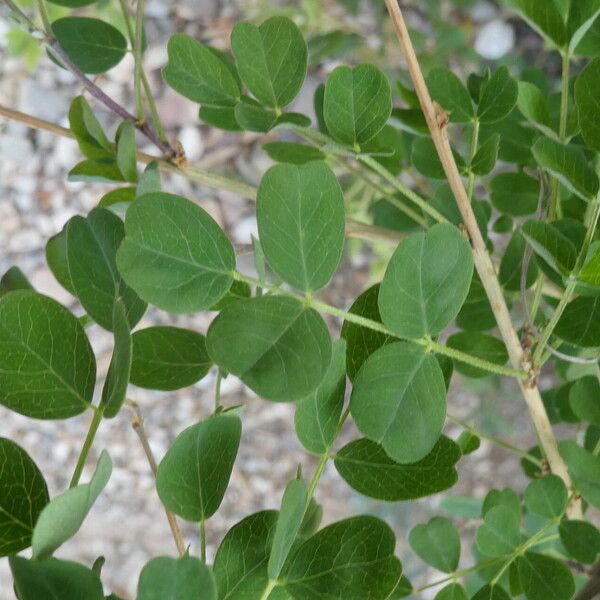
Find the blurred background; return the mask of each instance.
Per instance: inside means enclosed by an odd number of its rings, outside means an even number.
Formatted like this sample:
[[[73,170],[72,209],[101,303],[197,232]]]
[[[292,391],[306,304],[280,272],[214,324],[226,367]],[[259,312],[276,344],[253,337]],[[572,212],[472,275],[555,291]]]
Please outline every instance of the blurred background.
[[[338,63],[372,62],[397,79],[409,82],[381,0],[308,0],[281,2],[274,0],[147,0],[147,47],[145,65],[168,136],[181,141],[189,162],[256,183],[271,162],[260,146],[279,134],[226,133],[200,124],[196,106],[165,86],[159,73],[166,60],[166,42],[174,32],[184,32],[221,49],[228,49],[231,29],[238,20],[261,21],[274,14],[286,14],[300,26],[309,41],[309,76],[292,109],[311,115],[314,89]],[[0,273],[17,264],[40,291],[81,312],[74,299],[54,279],[44,260],[46,239],[58,232],[72,215],[89,211],[108,188],[102,185],[67,182],[67,173],[81,157],[76,142],[0,118]],[[116,419],[102,423],[83,478],[84,482],[103,447],[109,450],[115,466],[110,482],[80,532],[59,550],[57,555],[91,564],[101,554],[107,558],[102,577],[107,589],[131,599],[141,567],[152,556],[176,552],[146,458],[131,425],[132,412],[125,407]],[[488,0],[409,0],[402,2],[425,71],[435,65],[450,66],[459,76],[502,64],[520,68],[526,64],[556,75],[560,57],[540,52],[543,41],[502,5]],[[224,405],[245,404],[242,445],[222,508],[207,524],[209,560],[229,527],[251,512],[278,507],[283,489],[300,464],[309,477],[316,462],[301,449],[293,430],[293,405],[264,403],[231,376],[222,383]],[[379,515],[394,527],[398,536],[398,553],[412,582],[423,586],[433,574],[419,561],[411,562],[406,540],[410,528],[434,514],[453,515],[464,536],[462,564],[468,565],[473,522],[486,491],[510,485],[521,491],[525,482],[515,456],[484,441],[479,450],[459,463],[459,485],[446,493],[417,502],[389,504],[369,500],[352,491],[329,464],[316,495],[327,523],[361,511]],[[36,41],[12,24],[4,7],[0,7],[0,103],[68,127],[67,114],[71,99],[82,91],[76,80],[49,60]],[[0,435],[16,440],[30,453],[47,477],[51,496],[67,488],[91,415],[58,422],[32,421],[0,407]],[[514,441],[525,449],[535,442],[512,380],[466,380],[455,374],[449,396],[449,412],[472,423],[484,431]],[[215,372],[193,387],[172,393],[151,392],[131,386],[129,396],[140,404],[152,449],[159,460],[180,430],[212,413]],[[256,229],[253,204],[232,194],[204,188],[179,177],[162,176],[164,189],[200,202],[238,245],[248,245]],[[382,275],[382,267],[393,249],[352,240],[348,243],[341,268],[322,296],[330,303],[346,310],[357,295]],[[129,54],[119,65],[95,81],[111,96],[132,108],[133,57]],[[152,309],[139,325],[170,324],[206,331],[213,314],[177,316]],[[95,325],[87,329],[98,358],[100,385],[109,363],[113,337]],[[83,14],[99,13],[121,29],[122,21],[117,0],[101,0]],[[0,561],[0,600],[13,598],[6,560]],[[347,191],[357,216],[370,200],[348,182]],[[101,105],[91,104],[107,130],[113,133],[117,122]],[[199,550],[196,525],[181,523],[192,552]],[[60,6],[49,5],[52,20],[64,14]],[[330,319],[333,336],[339,333],[340,323]],[[342,435],[347,439],[355,435],[350,424]],[[446,431],[455,438],[461,429],[449,426]],[[27,9],[33,2],[22,0],[18,4]],[[434,588],[420,597],[435,596]],[[251,266],[251,256],[240,258]]]

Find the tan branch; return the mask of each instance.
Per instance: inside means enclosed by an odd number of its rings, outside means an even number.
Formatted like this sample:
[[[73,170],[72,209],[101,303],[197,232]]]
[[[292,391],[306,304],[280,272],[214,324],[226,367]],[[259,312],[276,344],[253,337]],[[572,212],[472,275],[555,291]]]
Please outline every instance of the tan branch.
[[[149,443],[143,424],[143,418],[141,412],[137,403],[131,400],[127,400],[127,404],[132,410],[134,414],[132,421],[132,427],[140,440],[143,449],[155,479],[158,467]],[[174,514],[165,507],[165,513],[178,551],[181,556],[185,556],[187,549],[182,534]]]
[[[432,101],[401,11],[396,0],[385,0],[386,5],[406,61],[411,78],[438,154],[462,217],[472,245],[474,263],[493,310],[499,330],[507,349],[512,366],[517,369],[524,369],[531,372],[530,379],[519,384],[541,447],[553,472],[561,477],[569,489],[573,487],[565,462],[559,454],[557,442],[537,386],[537,378],[528,356],[523,350],[511,317],[493,264],[480,231],[465,188],[453,155],[447,133],[447,115],[440,106]],[[570,509],[570,517],[581,515],[580,502],[575,502]]]

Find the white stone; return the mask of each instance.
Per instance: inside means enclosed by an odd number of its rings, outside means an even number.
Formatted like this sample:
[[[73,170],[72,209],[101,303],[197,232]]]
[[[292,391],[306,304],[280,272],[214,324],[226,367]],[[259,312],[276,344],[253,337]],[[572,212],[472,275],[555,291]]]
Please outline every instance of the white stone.
[[[490,60],[495,60],[500,58],[507,53],[514,47],[515,39],[515,33],[513,27],[509,24],[500,20],[494,20],[482,27],[477,36],[475,43],[475,50],[484,58]]]

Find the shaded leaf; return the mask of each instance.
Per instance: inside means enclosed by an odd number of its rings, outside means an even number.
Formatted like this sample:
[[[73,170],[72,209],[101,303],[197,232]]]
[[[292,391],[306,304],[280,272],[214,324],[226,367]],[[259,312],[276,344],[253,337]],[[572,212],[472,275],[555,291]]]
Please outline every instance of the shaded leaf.
[[[0,302],[0,347],[0,403],[12,410],[33,418],[48,419],[60,419],[78,415],[88,408],[92,399],[96,374],[96,363],[92,349],[81,324],[68,310],[54,300],[31,291],[16,291],[1,297]]]
[[[439,438],[446,414],[446,390],[443,374],[436,359],[421,348],[404,342],[395,342],[378,350],[367,359],[356,377],[350,403],[352,415],[358,428],[366,437],[381,444],[390,457],[401,463],[418,462],[430,452]]]
[[[568,493],[564,483],[561,478],[553,474],[549,474],[539,479],[532,481],[525,490],[525,504],[528,511],[549,519],[559,517],[564,511],[567,504]]]
[[[94,208],[87,217],[76,216],[71,218],[66,227],[66,251],[70,281],[77,296],[90,317],[104,328],[113,331],[113,310],[117,298],[121,297],[130,325],[134,327],[146,310],[146,305],[130,287],[125,284],[117,269],[116,254],[124,236],[124,229],[122,221],[108,209]]]
[[[137,593],[137,600],[217,600],[217,591],[214,579],[209,567],[196,558],[189,556],[183,556],[177,559],[163,556],[152,559],[143,568],[140,575]]]
[[[338,340],[332,344],[332,355],[331,362],[325,376],[315,391],[298,402],[294,421],[296,433],[301,443],[307,450],[316,454],[323,454],[329,450],[335,438],[343,407],[346,382],[346,344],[344,340]]]
[[[399,464],[388,456],[380,445],[367,439],[356,440],[343,447],[335,456],[335,466],[340,474],[350,486],[364,495],[386,501],[398,501],[414,499],[431,495],[452,487],[458,478],[455,466],[461,456],[460,448],[447,437],[441,436],[429,454],[419,461],[411,464]]]
[[[600,97],[598,94],[598,81],[600,77],[600,58],[593,61],[581,72],[576,81],[575,88],[575,97],[579,115],[579,122],[584,140],[589,148],[600,152],[600,123],[597,117],[600,112]]]
[[[496,70],[488,81],[482,85],[477,113],[477,117],[481,123],[495,123],[507,117],[512,111],[516,105],[518,96],[518,83],[511,77],[507,67],[503,66]]]
[[[491,201],[495,208],[502,213],[517,217],[534,213],[538,206],[540,194],[540,184],[538,180],[523,173],[518,173],[502,173],[494,177],[490,182],[491,196]]]
[[[552,557],[531,552],[525,552],[522,556],[518,557],[516,561],[520,580],[527,600],[570,600],[575,590],[573,576],[567,566]]]
[[[477,331],[465,331],[454,334],[448,338],[446,343],[448,347],[476,356],[482,359],[501,366],[505,365],[508,360],[508,354],[504,343],[496,337]],[[474,378],[480,378],[490,375],[488,371],[479,368],[455,358],[454,361],[456,370],[467,377]]]
[[[110,24],[96,18],[68,16],[58,19],[51,24],[52,33],[62,48],[77,67],[85,73],[94,74],[103,73],[118,64],[125,55],[127,48],[127,41],[120,31]]]
[[[51,558],[44,561],[27,560],[19,556],[10,556],[9,562],[15,585],[20,600],[80,600],[104,600],[102,585],[97,575],[89,569],[78,563]]]
[[[444,68],[434,68],[429,73],[426,79],[427,86],[433,99],[439,103],[449,114],[451,122],[466,123],[472,120],[474,116],[473,106],[470,95],[466,88],[457,76],[449,70]]]
[[[500,505],[492,508],[484,515],[484,523],[478,528],[476,536],[477,547],[484,555],[493,557],[509,555],[518,547],[521,541],[519,523],[519,518],[514,511],[505,506]]]
[[[16,553],[30,546],[33,529],[40,513],[49,500],[47,485],[41,472],[33,460],[21,447],[11,440],[0,437],[0,556],[7,556]]]
[[[521,232],[534,251],[538,255],[558,272],[566,274],[570,272],[575,265],[577,258],[577,250],[571,241],[556,227],[552,224],[539,221],[529,220],[522,225]]]
[[[225,307],[211,325],[207,335],[207,347],[210,357],[226,371],[238,376],[259,395],[268,400],[281,401],[291,401],[305,397],[315,389],[323,379],[331,358],[331,342],[326,325],[316,311],[308,308],[301,302],[293,298],[273,296],[263,296],[236,302]]]
[[[194,331],[179,328],[163,326],[157,326],[136,331],[132,336],[133,346],[133,357],[131,371],[131,383],[140,387],[157,390],[175,390],[192,385],[207,374],[212,364],[206,349],[206,340],[204,336]]]
[[[581,494],[587,502],[596,508],[600,508],[600,479],[597,474],[600,473],[600,456],[587,451],[572,440],[567,440],[559,443],[559,450],[566,463],[572,478],[575,487]]]
[[[578,520],[564,520],[560,523],[559,530],[560,539],[568,554],[574,559],[585,564],[591,564],[595,562],[597,556],[600,552],[600,532],[593,524],[586,521]]]
[[[227,488],[238,449],[241,435],[241,422],[238,417],[222,413],[187,428],[176,438],[158,467],[156,484],[158,494],[165,507],[186,520],[198,522],[208,519],[217,511]]]
[[[354,596],[366,600],[385,600],[394,589],[401,575],[401,565],[394,555],[395,539],[392,531],[387,524],[376,518],[368,516],[359,516],[335,523],[323,529],[303,543],[291,557],[283,573],[285,588],[296,600],[319,600],[325,597],[342,600]]]
[[[568,304],[558,322],[554,331],[557,336],[563,340],[569,343],[586,348],[600,346],[600,297],[590,298],[580,296]]]

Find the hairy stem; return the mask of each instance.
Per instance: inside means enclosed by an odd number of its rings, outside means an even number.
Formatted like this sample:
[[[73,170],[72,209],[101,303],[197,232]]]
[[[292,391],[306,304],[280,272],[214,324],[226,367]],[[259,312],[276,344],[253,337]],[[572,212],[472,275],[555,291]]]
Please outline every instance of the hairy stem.
[[[526,459],[542,469],[544,466],[543,462],[531,454],[506,441],[476,429],[465,421],[451,415],[447,415],[447,420],[462,427],[466,430],[481,438],[513,452]]]
[[[383,323],[369,319],[359,315],[342,310],[330,305],[294,292],[284,290],[275,285],[270,285],[250,277],[235,272],[231,275],[236,279],[252,285],[259,286],[277,294],[295,298],[304,302],[309,306],[319,311],[356,324],[383,334],[400,339],[395,333],[386,327]],[[528,378],[528,373],[523,370],[506,367],[490,362],[438,343],[428,338],[404,340],[422,347],[429,351],[448,356],[454,359],[492,373],[512,377],[523,380]]]
[[[559,452],[557,442],[538,388],[535,373],[529,366],[527,357],[522,348],[493,265],[477,223],[448,139],[445,115],[433,104],[401,11],[396,0],[384,0],[395,29],[399,43],[403,51],[410,75],[439,157],[470,237],[473,250],[474,263],[487,295],[514,369],[521,369],[526,365],[532,376],[526,381],[520,380],[520,387],[540,444],[552,471],[563,479],[569,490],[573,487],[566,465]],[[571,517],[581,516],[580,502],[575,501],[570,514]]]
[[[77,462],[73,475],[70,482],[69,488],[73,488],[78,484],[90,450],[103,417],[103,409],[101,408],[94,407],[93,416]]]
[[[136,402],[128,399],[127,403],[134,413],[131,424],[135,432],[139,439],[148,462],[154,477],[156,477],[158,466],[151,448],[148,439],[143,423],[143,417]],[[180,556],[185,556],[187,549],[183,537],[175,516],[172,512],[165,508],[166,516],[178,551]]]
[[[222,373],[220,369],[218,369],[215,385],[215,413],[221,406],[221,390],[222,378]]]

